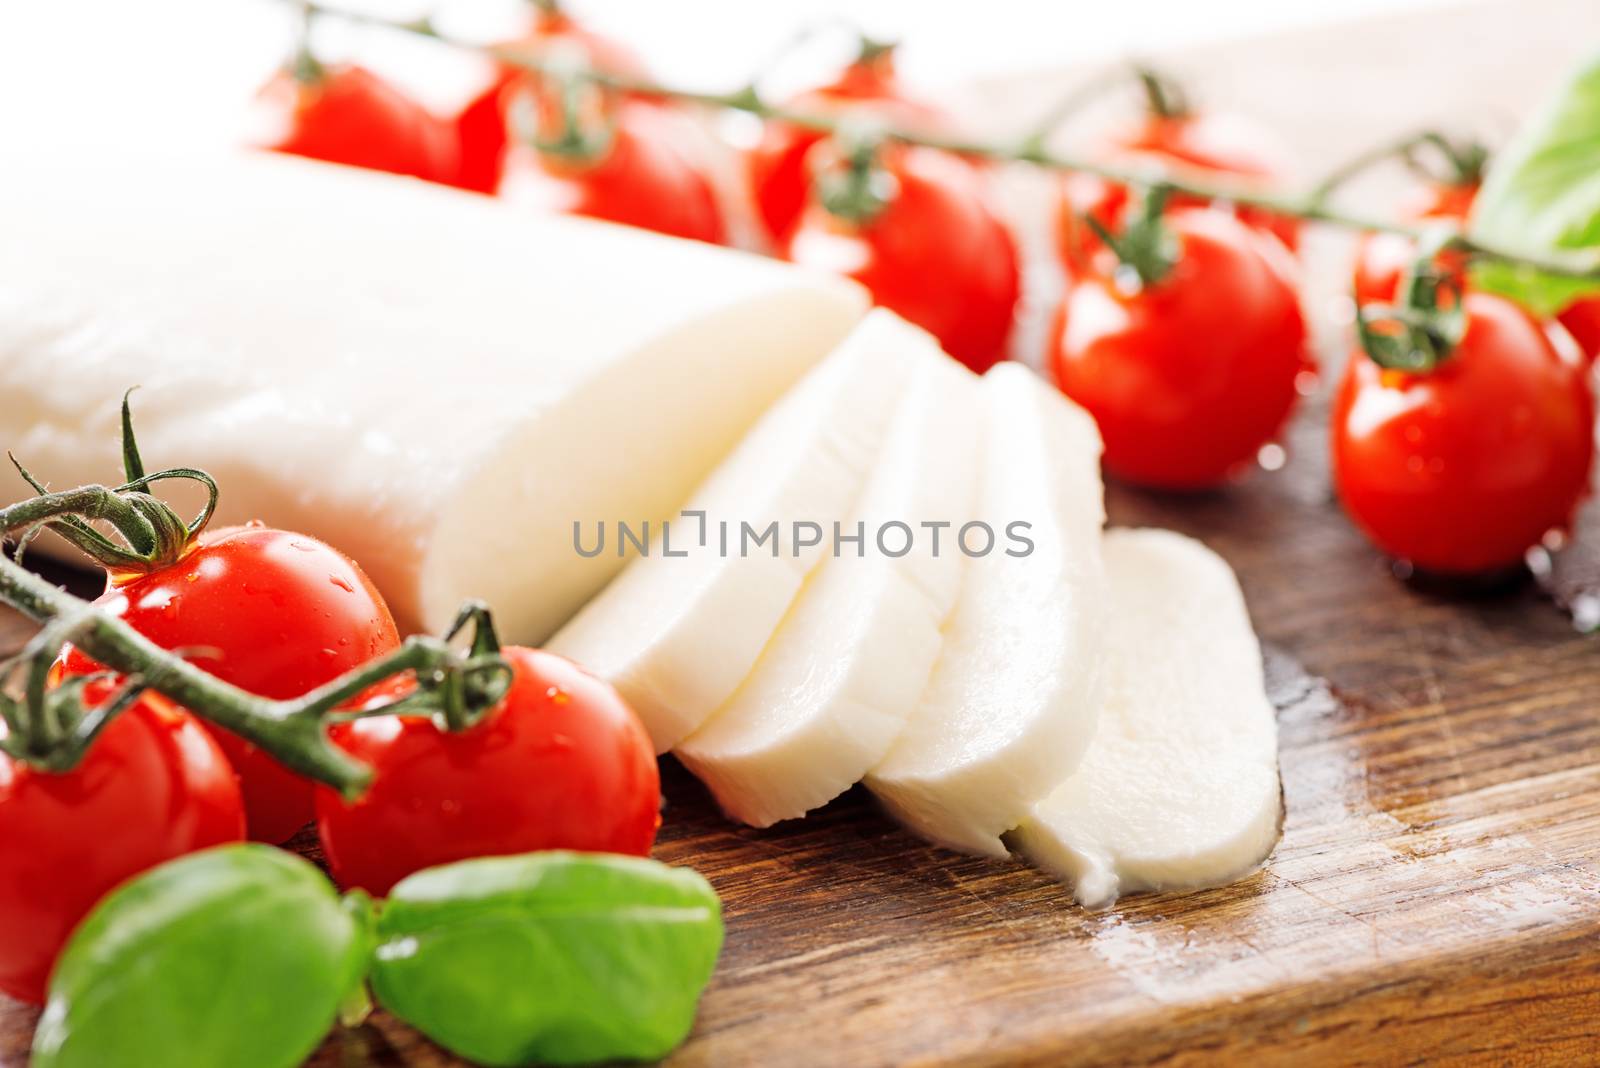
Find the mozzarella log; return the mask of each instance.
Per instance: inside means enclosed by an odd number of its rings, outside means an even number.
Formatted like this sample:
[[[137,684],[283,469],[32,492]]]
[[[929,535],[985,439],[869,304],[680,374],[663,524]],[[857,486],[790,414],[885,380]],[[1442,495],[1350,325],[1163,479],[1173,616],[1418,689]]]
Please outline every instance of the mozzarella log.
[[[730,699],[675,751],[684,764],[708,785],[727,814],[748,824],[763,827],[819,807],[861,779],[895,741],[925,688],[942,646],[942,628],[956,599],[965,562],[952,533],[972,512],[978,473],[978,442],[971,415],[979,380],[942,353],[932,338],[924,336],[904,382],[894,420],[860,497],[848,516],[827,516],[860,541],[835,547],[813,570],[751,672]]]
[[[692,497],[676,530],[680,556],[667,556],[659,546],[636,562],[553,639],[551,647],[616,686],[640,715],[660,752],[672,748],[712,716],[747,676],[831,539],[831,523],[843,517],[861,490],[901,396],[918,345],[928,343],[920,331],[885,311],[873,311],[834,353],[781,401]],[[793,535],[796,522],[817,523],[828,536],[803,547]],[[776,539],[763,545],[751,542],[775,523]]]
[[[1074,767],[1093,734],[1100,703],[1105,608],[1099,537],[1104,518],[1098,459],[1101,445],[1092,419],[1023,366],[1003,363],[983,377],[980,391],[985,441],[978,514],[998,539],[993,552],[972,557],[932,678],[895,745],[864,780],[895,816],[922,835],[951,847],[994,856],[1006,855],[1000,836],[1022,822],[1035,802]],[[1007,536],[1021,522],[1032,551]]]
[[[1076,771],[1042,801],[1015,836],[1016,845],[1037,864],[1074,882],[1078,901],[1093,908],[1131,891],[1209,886],[1228,882],[1260,864],[1278,838],[1281,814],[1274,711],[1264,691],[1261,656],[1240,589],[1228,564],[1196,541],[1161,530],[1118,530],[1106,534],[1103,549],[1114,610],[1108,615],[1107,694],[1099,729]]]
[[[0,160],[0,442],[55,487],[118,480],[117,400],[137,384],[135,413],[148,466],[202,466],[223,487],[219,523],[258,519],[321,537],[355,557],[383,590],[404,628],[440,629],[468,596],[491,600],[506,639],[538,643],[624,565],[614,543],[592,557],[575,550],[575,529],[638,522],[667,518],[773,400],[832,349],[866,310],[856,287],[751,256],[583,220],[511,214],[491,200],[387,176],[265,155],[160,160],[76,160],[57,155]],[[8,497],[29,492],[12,474]]]

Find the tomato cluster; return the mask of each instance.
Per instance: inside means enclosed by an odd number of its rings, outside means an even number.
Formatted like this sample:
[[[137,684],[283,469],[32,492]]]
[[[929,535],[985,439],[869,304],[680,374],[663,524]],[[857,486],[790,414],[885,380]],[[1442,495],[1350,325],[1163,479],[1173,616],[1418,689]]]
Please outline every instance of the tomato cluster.
[[[467,857],[560,849],[649,854],[658,824],[659,786],[654,752],[645,730],[615,691],[558,656],[514,647],[503,651],[513,676],[508,692],[481,720],[461,732],[445,732],[428,717],[382,713],[376,704],[408,685],[404,674],[352,702],[373,714],[333,726],[332,739],[374,769],[373,785],[354,803],[315,786],[247,742],[151,694],[111,721],[73,770],[55,773],[0,754],[0,991],[25,1000],[41,1001],[50,967],[72,928],[107,891],[140,872],[185,853],[246,837],[281,843],[316,818],[322,845],[339,880],[380,893],[411,871]],[[193,664],[249,692],[278,700],[297,697],[399,647],[399,636],[385,601],[354,562],[324,542],[298,534],[252,525],[202,533],[176,564],[110,585],[97,604],[164,648],[181,651]],[[87,698],[102,701],[115,685],[90,658],[69,645],[56,662],[55,684],[88,674]]]

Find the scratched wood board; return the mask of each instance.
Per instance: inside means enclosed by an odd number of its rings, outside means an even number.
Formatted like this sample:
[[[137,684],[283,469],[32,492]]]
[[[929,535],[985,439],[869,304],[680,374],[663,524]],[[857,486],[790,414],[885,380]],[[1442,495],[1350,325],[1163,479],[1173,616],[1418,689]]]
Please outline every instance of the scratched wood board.
[[[1078,910],[1067,890],[1023,865],[953,856],[903,833],[856,790],[808,820],[760,832],[726,823],[690,776],[666,762],[666,821],[657,857],[698,867],[724,897],[728,935],[724,955],[678,1064],[1049,1064],[1600,1064],[1600,639],[1582,636],[1525,581],[1472,592],[1402,584],[1340,516],[1326,477],[1325,407],[1314,400],[1295,423],[1288,466],[1221,493],[1174,498],[1109,487],[1112,522],[1169,526],[1201,538],[1235,564],[1264,642],[1280,717],[1284,838],[1261,870],[1226,889],[1129,898],[1105,913]],[[1600,37],[1600,12],[1587,2],[1543,1],[1467,7],[1449,20],[1423,15],[1207,50],[1178,58],[1215,97],[1248,99],[1279,85],[1260,105],[1294,142],[1309,171],[1417,121],[1455,115],[1511,119],[1539,95],[1559,66]],[[381,1011],[365,1026],[333,1036],[311,1063],[436,1066],[458,1063]],[[1053,95],[1072,79],[1052,74],[984,88],[983,105],[1012,116]],[[0,999],[0,1067],[25,1064],[34,1012]],[[1313,312],[1338,285],[1335,249],[1321,243]],[[0,616],[0,649],[15,648],[28,628]],[[1318,314],[1331,356],[1341,331]],[[1456,64],[1415,63],[1445,53]]]

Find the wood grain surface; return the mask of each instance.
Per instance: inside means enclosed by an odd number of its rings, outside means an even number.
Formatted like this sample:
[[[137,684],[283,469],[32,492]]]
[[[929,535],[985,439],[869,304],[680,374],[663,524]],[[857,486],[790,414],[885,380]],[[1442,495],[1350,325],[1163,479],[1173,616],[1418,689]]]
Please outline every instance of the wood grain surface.
[[[677,1065],[898,1064],[1600,1064],[1600,649],[1525,581],[1473,593],[1402,584],[1340,515],[1327,483],[1323,407],[1314,401],[1295,423],[1288,467],[1215,495],[1174,498],[1109,487],[1113,523],[1166,525],[1202,538],[1236,566],[1269,657],[1280,714],[1285,820],[1283,839],[1263,869],[1224,890],[1134,897],[1101,914],[1078,910],[1066,889],[1020,864],[961,858],[900,832],[857,790],[806,821],[758,832],[721,820],[702,788],[669,760],[660,860],[698,867],[724,896],[728,944],[690,1040],[671,1060]],[[1600,38],[1594,4],[1546,0],[1462,12],[1444,42],[1480,65],[1472,70],[1393,71],[1421,52],[1431,17],[1290,40],[1277,50],[1221,48],[1189,62],[1235,86],[1263,83],[1276,63],[1312,114],[1340,114],[1328,145],[1300,145],[1315,163],[1382,134],[1357,127],[1363,108],[1375,127],[1400,128],[1420,115],[1400,108],[1397,80],[1452,108],[1525,106],[1566,58]],[[439,1066],[457,1063],[382,1012],[364,1027],[332,1037],[312,1064]],[[0,999],[0,1067],[23,1066],[34,1013]],[[1050,85],[992,87],[994,99],[1048,99]],[[1326,89],[1381,71],[1393,91]],[[0,621],[0,648],[14,647],[27,630],[12,617]],[[1288,101],[1267,102],[1293,137]],[[1350,51],[1363,41],[1376,50],[1357,63]],[[1574,18],[1588,34],[1569,39]]]

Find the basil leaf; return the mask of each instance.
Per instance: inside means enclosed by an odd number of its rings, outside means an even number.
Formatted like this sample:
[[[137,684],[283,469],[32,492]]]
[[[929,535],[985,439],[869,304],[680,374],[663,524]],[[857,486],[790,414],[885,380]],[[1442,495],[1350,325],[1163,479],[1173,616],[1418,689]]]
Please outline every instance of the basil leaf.
[[[603,1060],[660,1058],[680,1043],[691,1028],[697,999],[712,973],[722,940],[720,901],[698,873],[639,858],[612,855],[549,852],[468,861],[414,873],[396,886],[380,912],[371,980],[377,1002],[456,1054],[485,1065],[576,1064]]]
[[[1471,236],[1507,250],[1534,255],[1600,249],[1600,55],[1578,67],[1561,89],[1499,154],[1476,201],[1470,225]],[[1474,265],[1473,280],[1479,287],[1508,296],[1542,315],[1555,314],[1584,292],[1600,290],[1600,283],[1551,275],[1520,266],[1485,260]]]
[[[360,987],[371,946],[370,924],[344,906],[329,881],[306,860],[267,846],[242,844],[195,853],[153,869],[107,895],[75,931],[53,973],[48,1002],[34,1035],[34,1068],[219,1068],[288,1068],[300,1064],[326,1034],[343,1000]]]

